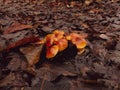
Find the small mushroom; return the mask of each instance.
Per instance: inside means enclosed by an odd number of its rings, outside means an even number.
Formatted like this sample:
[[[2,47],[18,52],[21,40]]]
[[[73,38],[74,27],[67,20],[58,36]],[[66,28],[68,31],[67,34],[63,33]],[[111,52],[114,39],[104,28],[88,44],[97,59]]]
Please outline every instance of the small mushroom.
[[[86,40],[84,39],[80,39],[76,40],[75,44],[77,48],[77,49],[81,49],[85,47],[87,44]]]
[[[85,47],[87,45],[87,41],[83,38],[81,38],[83,37],[76,33],[72,33],[70,34],[72,43],[76,45],[77,49],[81,49]]]
[[[53,45],[55,37],[55,35],[53,34],[49,34],[45,37],[46,47],[48,48],[52,45]]]
[[[55,36],[55,41],[58,41],[59,39],[63,38],[65,33],[64,32],[59,30],[55,30],[53,33]]]
[[[46,58],[48,59],[52,58],[56,56],[59,50],[59,46],[58,45],[54,45],[50,47],[49,47],[46,52]]]
[[[60,39],[60,40],[56,42],[56,45],[60,46],[59,47],[59,51],[61,51],[65,50],[68,46],[68,41],[64,38]]]

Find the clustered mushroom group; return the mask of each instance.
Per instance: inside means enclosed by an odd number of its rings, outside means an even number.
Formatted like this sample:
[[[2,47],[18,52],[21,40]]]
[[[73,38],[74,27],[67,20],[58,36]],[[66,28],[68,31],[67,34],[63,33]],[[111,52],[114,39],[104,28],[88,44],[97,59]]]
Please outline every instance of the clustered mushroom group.
[[[46,58],[48,59],[52,58],[56,56],[58,52],[60,52],[64,50],[68,47],[68,43],[69,41],[73,44],[75,45],[79,52],[83,52],[85,47],[86,47],[87,43],[87,41],[86,41],[84,36],[73,32],[73,33],[68,34],[60,30],[55,30],[53,33],[46,35],[44,39],[40,41],[41,44],[41,42],[45,44],[46,48]]]

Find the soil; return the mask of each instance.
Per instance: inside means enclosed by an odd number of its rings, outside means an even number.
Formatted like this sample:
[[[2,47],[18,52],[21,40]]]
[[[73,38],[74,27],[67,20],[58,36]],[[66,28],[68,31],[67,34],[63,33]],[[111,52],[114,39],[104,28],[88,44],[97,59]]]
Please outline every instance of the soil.
[[[120,90],[120,77],[119,79],[120,73],[120,1],[118,0],[64,0],[5,0],[0,0],[0,90]],[[70,44],[68,48],[62,52],[60,52],[57,56],[50,60],[45,59],[45,51],[44,46],[39,45],[35,45],[34,43],[48,34],[51,33],[56,29],[61,30],[67,33],[75,32],[76,33],[83,33],[87,34],[86,39],[88,43],[87,47],[85,47],[85,51],[81,54],[77,54],[76,47]]]

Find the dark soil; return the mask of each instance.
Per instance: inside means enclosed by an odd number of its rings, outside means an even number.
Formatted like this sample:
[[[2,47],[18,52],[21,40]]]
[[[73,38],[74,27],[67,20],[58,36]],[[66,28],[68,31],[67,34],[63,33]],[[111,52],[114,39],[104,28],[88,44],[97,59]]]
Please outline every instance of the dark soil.
[[[54,0],[0,0],[0,90],[120,90],[120,1],[118,0],[78,0],[74,1]],[[27,47],[32,43],[36,42],[38,37],[41,38],[55,30],[55,29],[59,29],[64,31],[68,33],[73,32],[80,33],[84,33],[88,34],[87,38],[88,44],[86,48],[85,47],[85,52],[80,55],[76,54],[75,46],[70,46],[64,51],[50,61],[45,58],[44,48],[38,47],[40,46],[35,46],[34,52],[32,53],[32,57],[35,57],[35,53],[39,53],[41,51],[40,59],[35,65],[29,66],[29,62],[25,56],[27,56],[27,53],[22,53],[20,48]],[[34,26],[32,28],[27,27],[23,30],[7,32],[10,26],[15,23],[19,23],[18,27],[21,24]],[[89,1],[90,3],[88,4],[84,1]]]

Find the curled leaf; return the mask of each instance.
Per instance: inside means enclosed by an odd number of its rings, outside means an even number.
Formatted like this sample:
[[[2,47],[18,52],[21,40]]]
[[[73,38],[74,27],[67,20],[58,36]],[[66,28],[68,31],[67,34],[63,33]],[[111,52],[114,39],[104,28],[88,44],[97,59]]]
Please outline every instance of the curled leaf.
[[[59,46],[58,45],[54,45],[50,47],[49,47],[46,52],[46,58],[49,59],[55,57],[59,50]]]
[[[68,47],[68,41],[64,38],[61,39],[55,43],[59,46],[59,51],[62,51]]]
[[[18,24],[13,24],[5,30],[4,34],[7,34],[12,33],[26,29],[31,28],[32,28],[34,27],[30,25]]]
[[[4,50],[5,51],[9,51],[9,50],[17,47],[20,46],[30,43],[32,43],[38,41],[39,41],[39,37],[31,36],[30,37],[26,37],[15,42],[7,46]]]

